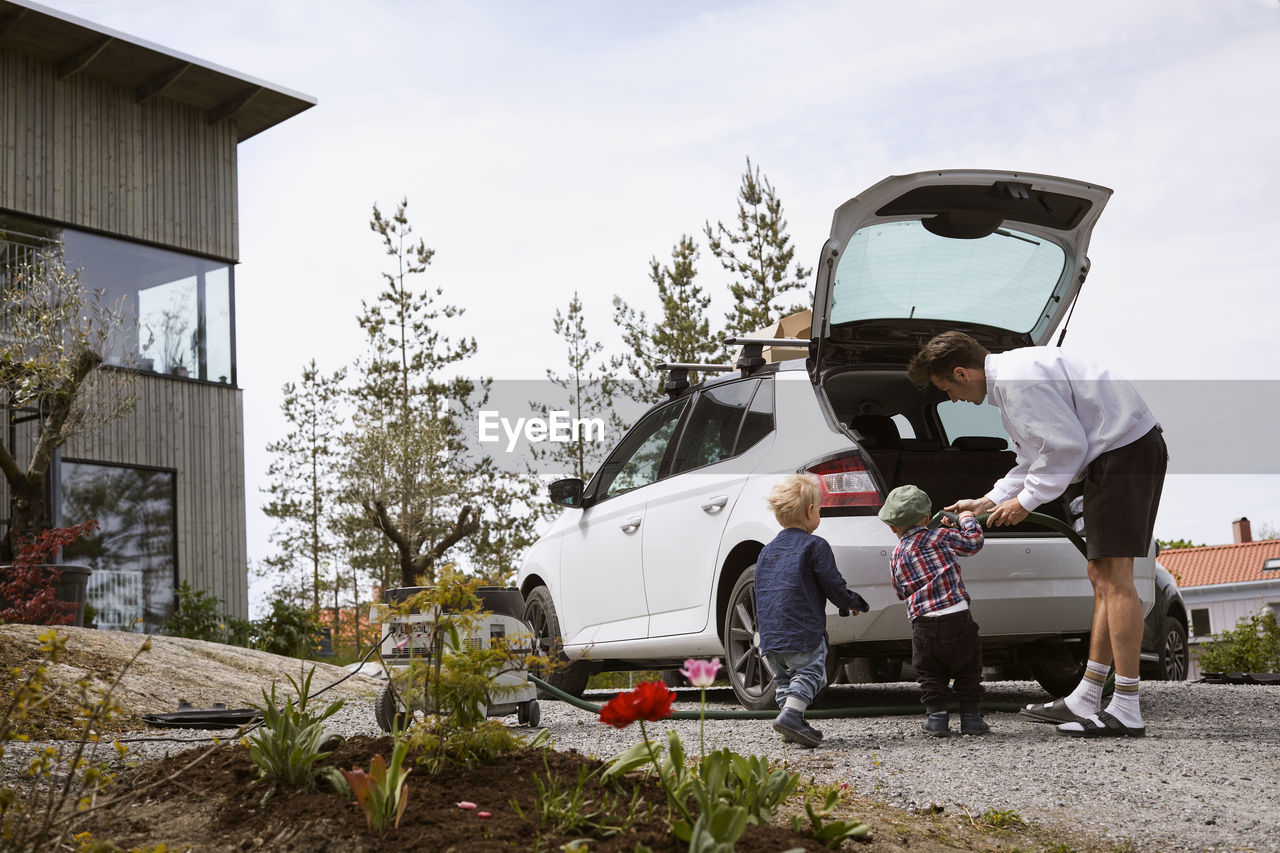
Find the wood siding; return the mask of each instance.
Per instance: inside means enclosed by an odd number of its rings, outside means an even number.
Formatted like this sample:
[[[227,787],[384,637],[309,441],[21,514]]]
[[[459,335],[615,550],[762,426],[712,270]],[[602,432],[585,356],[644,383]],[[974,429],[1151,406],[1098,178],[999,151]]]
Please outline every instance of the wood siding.
[[[236,151],[237,135],[232,120],[209,123],[205,111],[157,97],[138,104],[134,90],[80,74],[59,80],[54,64],[9,51],[0,51],[0,207],[61,223],[233,261],[238,258]]]
[[[97,431],[75,437],[62,448],[63,458],[175,470],[176,474],[177,582],[185,581],[222,599],[231,614],[248,619],[247,560],[244,465],[242,443],[243,417],[242,391],[228,386],[142,375],[136,381],[137,405],[130,415]]]

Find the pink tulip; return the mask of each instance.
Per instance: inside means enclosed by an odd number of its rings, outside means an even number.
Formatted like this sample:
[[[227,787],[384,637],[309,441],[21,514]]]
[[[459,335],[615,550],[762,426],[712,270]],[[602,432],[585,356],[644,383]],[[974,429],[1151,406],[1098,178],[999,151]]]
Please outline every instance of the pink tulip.
[[[474,810],[478,807],[474,802],[466,801],[462,801],[455,804],[459,809],[466,810]]]
[[[719,659],[701,660],[691,658],[685,660],[685,666],[680,671],[694,687],[705,688],[710,686],[714,683],[717,674],[722,666]]]

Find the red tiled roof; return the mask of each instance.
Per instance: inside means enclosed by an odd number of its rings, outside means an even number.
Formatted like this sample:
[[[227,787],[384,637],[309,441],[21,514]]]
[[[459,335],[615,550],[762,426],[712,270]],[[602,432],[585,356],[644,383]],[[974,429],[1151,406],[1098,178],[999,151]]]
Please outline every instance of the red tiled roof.
[[[1177,578],[1180,587],[1186,587],[1265,580],[1280,580],[1280,570],[1262,571],[1264,561],[1274,558],[1280,559],[1280,539],[1246,543],[1161,550],[1158,561]]]

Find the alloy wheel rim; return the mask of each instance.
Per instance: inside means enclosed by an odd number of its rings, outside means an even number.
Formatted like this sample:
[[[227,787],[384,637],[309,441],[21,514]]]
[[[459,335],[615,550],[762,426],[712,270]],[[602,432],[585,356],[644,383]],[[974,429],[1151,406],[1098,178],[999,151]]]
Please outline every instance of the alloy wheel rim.
[[[533,631],[533,640],[537,654],[543,656],[550,656],[554,641],[550,635],[549,622],[544,608],[536,604],[532,604],[526,611],[526,619]]]
[[[772,678],[768,671],[759,647],[754,600],[754,584],[747,584],[731,606],[726,654],[733,682],[743,693],[754,698],[763,697],[772,685]]]
[[[1186,675],[1186,668],[1183,663],[1185,648],[1180,633],[1174,629],[1166,633],[1165,644],[1165,666],[1167,679],[1175,681],[1185,680]]]

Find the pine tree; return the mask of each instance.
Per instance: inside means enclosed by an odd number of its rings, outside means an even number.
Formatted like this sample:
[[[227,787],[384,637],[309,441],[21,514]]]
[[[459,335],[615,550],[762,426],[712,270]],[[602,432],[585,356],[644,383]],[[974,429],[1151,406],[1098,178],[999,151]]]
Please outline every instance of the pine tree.
[[[653,402],[661,398],[662,379],[655,379],[655,365],[664,362],[700,363],[712,358],[720,349],[718,339],[713,339],[707,314],[710,298],[695,281],[697,273],[696,262],[699,255],[697,244],[691,236],[685,234],[673,248],[671,264],[664,266],[654,257],[650,262],[650,279],[656,287],[661,311],[659,321],[651,325],[643,310],[634,309],[618,296],[613,299],[615,324],[622,330],[625,352],[614,364],[640,380],[638,398]]]
[[[319,369],[314,358],[303,369],[300,383],[285,382],[281,407],[289,430],[285,437],[266,446],[273,457],[267,472],[270,483],[264,491],[272,497],[262,511],[277,522],[270,536],[277,552],[267,560],[268,567],[285,576],[297,575],[299,569],[310,574],[310,607],[318,617],[321,605],[321,593],[338,581],[334,558],[338,543],[333,529],[338,509],[336,473],[343,421],[338,405],[342,397],[345,368],[326,376]]]
[[[567,372],[563,375],[552,369],[546,369],[547,379],[562,392],[566,413],[576,422],[600,419],[603,434],[582,429],[568,441],[533,447],[533,458],[541,471],[588,480],[611,445],[603,437],[620,435],[626,426],[614,406],[622,390],[622,383],[611,373],[609,364],[603,356],[605,345],[598,340],[592,340],[586,329],[582,302],[576,290],[564,314],[557,308],[551,325],[565,345]],[[530,402],[531,407],[542,411],[544,416],[549,416],[547,400]]]
[[[773,324],[782,317],[811,306],[812,294],[800,305],[811,271],[793,263],[794,249],[790,243],[781,202],[768,179],[748,159],[738,195],[737,228],[732,231],[719,221],[714,227],[708,222],[704,229],[711,252],[734,278],[729,285],[734,307],[725,315],[726,323],[724,337],[737,337],[752,334]]]
[[[479,457],[469,445],[460,424],[470,422],[488,398],[490,380],[448,375],[477,351],[474,337],[451,340],[442,329],[448,320],[463,315],[462,308],[442,303],[443,288],[415,292],[414,279],[425,273],[434,253],[414,233],[406,215],[407,199],[387,218],[375,204],[370,227],[379,237],[394,268],[383,273],[384,288],[373,302],[365,302],[358,322],[368,336],[369,352],[358,361],[359,380],[353,390],[355,431],[348,442],[343,478],[348,498],[394,550],[402,587],[434,583],[436,568],[447,553],[460,544],[477,568],[488,573],[505,561],[507,574],[532,525],[530,518],[509,508],[509,483],[488,457]],[[469,542],[484,526],[493,528],[478,540]]]

